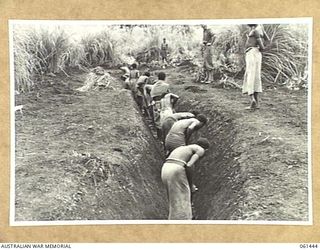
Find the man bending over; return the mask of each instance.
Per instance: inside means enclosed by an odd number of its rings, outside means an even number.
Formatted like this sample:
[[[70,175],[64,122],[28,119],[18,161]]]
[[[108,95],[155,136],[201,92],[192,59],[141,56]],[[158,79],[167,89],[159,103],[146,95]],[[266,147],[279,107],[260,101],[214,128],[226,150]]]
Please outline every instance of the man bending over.
[[[208,140],[204,138],[200,138],[197,142],[198,143],[185,146],[181,146],[172,151],[162,167],[161,173],[161,177],[162,181],[166,188],[169,202],[169,220],[192,220],[191,192],[192,182],[192,173],[195,163],[202,157],[203,157],[206,151],[210,147]]]

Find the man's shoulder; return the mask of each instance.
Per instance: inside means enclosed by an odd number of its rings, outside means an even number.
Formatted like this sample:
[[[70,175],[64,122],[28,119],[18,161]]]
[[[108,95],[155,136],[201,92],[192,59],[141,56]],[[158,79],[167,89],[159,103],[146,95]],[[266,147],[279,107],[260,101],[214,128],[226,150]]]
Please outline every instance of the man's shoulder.
[[[203,154],[205,151],[202,147],[196,144],[191,144],[189,145],[191,149],[192,148],[199,156],[203,155]]]
[[[259,31],[259,30],[255,29],[249,32],[249,36],[252,37],[258,38],[262,37],[263,34]]]
[[[157,86],[157,85],[161,84],[161,80],[156,80],[154,84],[153,85],[153,86]]]
[[[185,118],[187,119],[182,119],[177,121],[176,123],[183,124],[189,124],[193,122],[195,118]]]
[[[162,80],[159,80],[154,84],[157,85],[155,84],[165,86],[169,86],[169,84]]]
[[[208,28],[207,31],[208,34],[213,35],[214,33],[212,29],[210,28]]]

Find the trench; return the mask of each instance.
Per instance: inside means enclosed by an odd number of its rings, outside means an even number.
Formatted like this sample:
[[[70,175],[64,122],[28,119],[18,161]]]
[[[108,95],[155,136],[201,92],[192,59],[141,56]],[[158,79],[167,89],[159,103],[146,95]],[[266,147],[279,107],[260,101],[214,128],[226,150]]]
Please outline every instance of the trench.
[[[164,153],[154,130],[147,119],[142,115],[128,90],[122,90],[120,79],[113,84],[115,88],[98,91],[93,91],[81,96],[73,96],[65,86],[56,85],[64,93],[60,94],[52,86],[42,90],[41,99],[34,103],[32,94],[24,100],[29,106],[25,113],[16,120],[17,145],[16,186],[16,219],[29,221],[34,220],[112,220],[117,219],[128,220],[147,219],[166,220],[168,213],[168,204],[165,188],[161,181],[161,169],[164,159]],[[182,86],[181,75],[173,75],[169,80],[173,83],[171,91],[180,96],[176,109],[177,112],[194,110],[206,115],[210,121],[191,140],[196,141],[198,136],[206,137],[212,145],[206,154],[196,165],[194,180],[199,190],[192,195],[194,220],[233,220],[264,219],[299,220],[308,218],[307,159],[305,150],[299,144],[306,145],[304,132],[287,125],[287,120],[291,121],[291,111],[282,121],[273,113],[242,115],[235,105],[229,106],[234,97],[231,92],[230,100],[224,102],[225,97],[221,91],[217,90],[205,92],[207,88],[189,82]],[[47,145],[38,134],[42,134],[54,142]],[[72,86],[77,87],[83,82],[75,81]],[[270,128],[269,123],[276,121],[276,125]],[[267,93],[265,100],[267,105],[270,98]],[[286,113],[286,102],[281,110]],[[64,181],[60,181],[60,176],[65,176]],[[284,96],[280,93],[279,98]],[[62,138],[60,132],[64,133]]]
[[[243,178],[239,162],[236,160],[240,153],[236,152],[233,148],[236,143],[237,131],[232,118],[228,115],[212,109],[206,109],[202,107],[198,108],[198,105],[184,100],[181,100],[177,108],[177,112],[191,110],[195,110],[201,113],[205,113],[208,118],[208,122],[205,127],[198,131],[198,135],[192,139],[191,143],[196,141],[199,136],[204,137],[208,139],[210,143],[210,148],[196,166],[193,179],[199,190],[192,195],[193,207],[193,215],[195,220],[232,220],[241,218],[241,200],[243,197],[242,188],[245,178]]]
[[[199,190],[192,194],[193,212],[193,220],[235,220],[241,218],[241,204],[243,196],[242,189],[245,178],[242,175],[240,165],[237,160],[240,153],[235,152],[233,148],[236,142],[237,131],[234,125],[231,117],[216,110],[203,110],[203,107],[197,107],[198,105],[186,100],[180,99],[176,107],[176,112],[186,112],[192,110],[197,111],[201,113],[205,111],[208,118],[208,122],[206,126],[199,131],[191,139],[191,143],[196,142],[197,138],[204,137],[210,141],[211,145],[205,156],[197,163],[193,178],[194,182]],[[155,130],[149,121],[141,114],[144,122],[150,130],[157,148],[159,148],[159,140],[157,139]],[[161,153],[164,160],[164,152],[159,149],[157,153]]]

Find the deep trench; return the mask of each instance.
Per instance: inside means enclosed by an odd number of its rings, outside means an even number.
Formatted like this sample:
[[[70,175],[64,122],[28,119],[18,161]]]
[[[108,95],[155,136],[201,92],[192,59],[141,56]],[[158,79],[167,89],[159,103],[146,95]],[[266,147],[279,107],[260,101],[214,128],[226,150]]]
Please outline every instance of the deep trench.
[[[241,206],[242,188],[244,180],[241,175],[239,164],[236,159],[239,154],[233,151],[237,131],[233,123],[232,118],[220,113],[215,110],[201,110],[194,104],[186,100],[179,100],[176,108],[176,112],[186,112],[192,110],[198,111],[200,113],[204,112],[208,118],[208,124],[198,132],[196,136],[191,137],[191,143],[195,142],[199,136],[207,138],[211,144],[209,149],[203,158],[196,164],[193,179],[199,190],[192,194],[193,212],[193,220],[235,220],[241,218]],[[158,149],[158,153],[163,154],[161,158],[165,159],[164,153],[161,149],[160,142],[157,138],[155,130],[151,122],[142,115],[143,120],[149,129],[155,140],[149,140],[155,142]]]

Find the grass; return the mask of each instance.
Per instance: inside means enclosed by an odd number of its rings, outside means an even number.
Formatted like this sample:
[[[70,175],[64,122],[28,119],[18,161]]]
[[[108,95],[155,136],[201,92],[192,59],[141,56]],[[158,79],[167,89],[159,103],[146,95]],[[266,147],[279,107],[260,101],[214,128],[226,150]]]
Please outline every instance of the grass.
[[[61,63],[61,56],[68,46],[68,38],[63,29],[58,28],[52,31],[42,29],[36,30],[37,29],[15,30],[13,34],[13,42],[14,40],[13,49],[14,61],[15,83],[15,88],[22,92],[30,91],[35,84],[34,79],[36,75],[41,75],[49,73],[57,73],[60,71]]]

